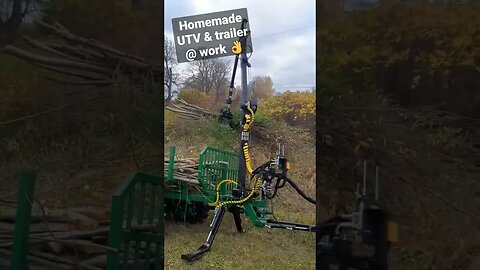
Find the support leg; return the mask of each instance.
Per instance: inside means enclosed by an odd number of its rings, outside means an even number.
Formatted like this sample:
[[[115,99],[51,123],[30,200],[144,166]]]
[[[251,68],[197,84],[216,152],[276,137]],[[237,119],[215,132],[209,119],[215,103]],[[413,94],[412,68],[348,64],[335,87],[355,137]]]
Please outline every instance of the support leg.
[[[231,208],[230,207],[230,211],[233,215],[237,231],[240,232],[244,232],[243,228],[242,227],[242,222],[240,214],[241,214],[241,208],[237,207],[239,206],[235,206]]]
[[[207,239],[198,250],[194,252],[189,254],[182,255],[181,258],[187,261],[191,262],[199,259],[207,252],[208,252],[213,244],[216,235],[219,229],[222,220],[225,213],[226,209],[225,207],[215,208],[215,214],[211,224],[209,233],[207,237]]]

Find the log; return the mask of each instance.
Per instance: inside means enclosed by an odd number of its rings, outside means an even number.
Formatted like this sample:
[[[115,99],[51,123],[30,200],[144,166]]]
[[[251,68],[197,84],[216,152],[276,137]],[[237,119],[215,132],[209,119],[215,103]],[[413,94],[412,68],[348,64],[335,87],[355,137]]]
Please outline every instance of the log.
[[[62,249],[62,245],[60,243],[56,242],[48,241],[46,244],[46,248],[52,252],[56,254],[57,254],[61,253]]]
[[[94,229],[99,227],[98,223],[95,219],[79,213],[72,211],[64,212],[63,210],[59,210],[45,209],[45,215],[42,213],[38,214],[33,211],[31,219],[32,221],[32,227],[31,232],[44,231],[41,227],[47,229],[46,225],[51,225],[52,229],[61,231],[65,226],[71,226],[71,228],[79,228]],[[13,231],[13,223],[15,220],[16,210],[10,210],[3,213],[0,217],[0,221],[10,221],[10,223],[0,222],[0,231]],[[57,224],[61,222],[66,224]]]
[[[109,219],[110,215],[110,210],[106,209],[96,209],[84,207],[82,208],[74,208],[71,210],[78,213],[97,220]],[[100,221],[96,221],[99,223],[100,223]]]
[[[77,47],[65,44],[46,44],[48,47],[62,52],[66,54],[70,55],[75,58],[90,63],[101,66],[103,61],[105,61],[106,57],[105,55],[91,50],[88,50],[82,47]]]
[[[49,230],[53,232],[68,231],[75,228],[72,224],[64,223],[57,223],[53,222],[47,223],[43,222],[39,222],[37,223],[32,223],[30,226],[30,232],[33,233],[40,232],[44,232]],[[10,237],[13,238],[13,234],[15,225],[14,223],[0,222],[0,230],[2,233],[7,232],[7,233],[11,233]],[[6,237],[2,235],[2,238],[6,238]]]
[[[22,38],[29,44],[33,47],[42,49],[55,55],[55,56],[62,57],[63,57],[70,60],[77,61],[82,59],[77,58],[61,52],[49,47],[46,45],[36,40],[25,35],[23,35]]]
[[[71,260],[66,259],[49,253],[38,251],[34,251],[36,252],[30,252],[31,255],[42,258],[52,261],[66,264],[73,265],[74,265]]]
[[[43,68],[47,70],[52,71],[66,75],[71,76],[77,77],[94,81],[108,81],[112,82],[113,81],[108,79],[110,78],[105,76],[100,76],[96,73],[93,73],[81,71],[72,70],[64,68],[59,68],[41,64],[33,63],[31,64],[33,64]]]
[[[204,118],[218,118],[220,114],[205,109],[195,105],[187,103],[186,101],[180,99],[176,101],[180,104],[171,103],[164,107],[168,110],[173,112],[177,114],[180,118],[185,119],[197,120],[203,117]]]
[[[63,79],[50,76],[44,76],[49,80],[61,83],[71,85],[84,86],[91,85],[89,86],[96,85],[100,86],[103,85],[110,85],[114,83],[116,81],[110,80],[96,80],[80,81],[76,81]]]
[[[107,255],[100,255],[83,261],[84,264],[100,267],[105,268],[107,259]]]
[[[65,240],[60,239],[55,241],[67,247],[75,247],[81,249],[83,253],[91,254],[94,253],[100,253],[103,251],[117,251],[117,250],[104,245],[98,244],[92,241],[86,240],[77,239]],[[29,237],[32,239],[39,240],[50,241],[50,239],[45,238]]]
[[[188,103],[182,99],[178,99],[179,102],[185,105],[196,109],[207,114],[216,115],[216,113],[210,111],[204,108]]]
[[[140,57],[128,54],[124,52],[117,50],[97,41],[76,36],[69,32],[61,28],[50,25],[44,22],[39,21],[38,24],[54,32],[59,36],[73,43],[82,45],[93,49],[97,51],[102,51],[103,53],[107,53],[111,55],[110,57],[115,56],[119,57],[130,65],[142,69],[152,69],[163,73],[163,67],[158,64],[150,62]]]
[[[51,269],[76,269],[72,267],[61,263],[49,262],[51,261],[47,260],[30,255],[27,255],[27,258],[30,263],[33,263],[37,265],[49,267]],[[10,250],[0,249],[0,255],[10,257],[12,256],[12,252]]]
[[[60,67],[75,68],[86,71],[95,72],[109,76],[115,72],[111,69],[110,69],[89,64],[83,63],[67,60],[57,58],[49,57],[42,56],[33,54],[24,50],[20,49],[10,45],[6,45],[5,48],[5,52],[25,60],[29,62],[39,63],[41,64]]]
[[[167,110],[177,113],[189,116],[196,117],[200,117],[202,116],[194,112],[185,111],[177,109],[170,107],[166,107]]]

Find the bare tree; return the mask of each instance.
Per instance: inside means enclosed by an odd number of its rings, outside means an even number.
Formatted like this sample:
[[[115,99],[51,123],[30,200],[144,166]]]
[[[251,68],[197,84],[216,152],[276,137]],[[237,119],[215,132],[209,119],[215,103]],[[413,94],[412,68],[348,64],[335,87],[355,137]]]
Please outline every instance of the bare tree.
[[[22,22],[29,12],[38,11],[31,8],[43,4],[47,1],[43,0],[0,0],[0,41],[7,42],[11,41],[15,35]]]
[[[274,95],[275,91],[271,77],[267,76],[256,76],[249,84],[249,89],[251,89],[252,93],[252,98],[260,102],[265,99]]]
[[[173,87],[174,86],[178,87],[178,83],[180,79],[180,75],[176,68],[178,64],[176,59],[174,45],[172,41],[165,36],[164,49],[164,78],[165,96],[165,100],[168,104],[176,93]]]
[[[204,92],[207,94],[214,90],[217,98],[220,96],[221,92],[227,88],[229,80],[228,78],[231,69],[227,60],[217,59],[205,59],[190,63],[189,71],[189,75],[184,82],[184,87],[190,88],[197,89]]]

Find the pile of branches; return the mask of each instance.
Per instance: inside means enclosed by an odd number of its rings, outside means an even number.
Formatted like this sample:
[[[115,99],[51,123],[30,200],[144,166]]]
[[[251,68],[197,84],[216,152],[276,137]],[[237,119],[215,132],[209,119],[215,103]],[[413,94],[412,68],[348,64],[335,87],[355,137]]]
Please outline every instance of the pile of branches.
[[[195,185],[199,184],[197,174],[198,176],[198,159],[194,158],[175,158],[174,163],[173,176],[176,180],[185,182],[191,184],[195,184]],[[169,164],[169,158],[166,156],[164,160],[164,172],[166,177],[168,176]]]
[[[106,254],[109,249],[108,244],[109,222],[110,215],[108,209],[92,208],[78,208],[66,210],[62,209],[47,209],[34,204],[31,220],[29,240],[28,263],[31,269],[106,269]],[[9,267],[12,254],[16,209],[10,208],[0,213],[0,265]]]
[[[40,117],[72,106],[95,101],[99,108],[105,108],[120,118],[125,130],[141,140],[148,140],[154,143],[158,141],[158,136],[163,136],[163,128],[159,124],[163,119],[163,108],[157,104],[162,104],[164,94],[162,89],[163,65],[119,50],[95,40],[78,36],[69,31],[66,27],[57,22],[51,24],[42,21],[38,22],[39,27],[52,34],[48,39],[39,40],[26,35],[22,36],[25,43],[21,45],[6,45],[3,51],[7,54],[23,60],[44,70],[42,74],[46,79],[65,85],[71,86],[75,90],[70,90],[63,103],[58,106],[28,115],[2,122],[0,125],[10,124],[29,119]],[[99,89],[99,91],[89,91],[92,89]],[[97,114],[94,119],[99,118]]]
[[[65,209],[47,209],[34,202],[32,213],[27,257],[29,268],[33,270],[60,269],[74,269],[97,270],[106,269],[108,251],[119,251],[108,246],[110,215],[109,210],[96,207],[89,207]],[[10,208],[0,213],[0,266],[10,267],[10,261],[12,253],[16,208]],[[135,218],[131,224],[131,230],[138,232],[158,232],[157,226],[149,223],[147,219],[141,223]],[[143,259],[149,251],[148,258],[153,258],[156,251],[153,247],[149,250],[141,246],[137,247],[130,245],[129,254],[137,253],[134,249],[138,248],[138,257]],[[128,264],[134,263],[130,257]]]
[[[163,78],[163,65],[151,62],[143,58],[123,52],[108,46],[95,40],[80,37],[73,34],[58,22],[56,22],[52,25],[44,22],[37,22],[40,26],[56,35],[59,41],[51,43],[37,40],[28,36],[23,36],[24,41],[36,50],[30,51],[14,46],[10,45],[5,46],[6,53],[22,59],[42,68],[55,73],[60,76],[52,76],[48,75],[47,78],[58,82],[73,85],[85,85],[108,86],[120,82],[123,78],[137,86],[145,86],[147,81],[149,89],[156,88],[159,92],[161,85],[160,79]],[[141,90],[145,87],[137,87]]]
[[[177,103],[170,102],[165,108],[170,111],[176,113],[180,118],[192,120],[198,120],[201,118],[210,118],[217,119],[219,116],[219,114],[200,107],[189,103],[181,99],[177,99]]]

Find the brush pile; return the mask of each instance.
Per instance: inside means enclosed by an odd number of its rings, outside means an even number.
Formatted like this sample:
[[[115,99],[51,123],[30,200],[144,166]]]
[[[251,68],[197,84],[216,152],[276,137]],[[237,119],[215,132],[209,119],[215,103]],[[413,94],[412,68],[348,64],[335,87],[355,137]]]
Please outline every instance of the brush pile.
[[[47,78],[59,82],[71,85],[96,86],[110,86],[125,79],[142,91],[146,89],[160,89],[161,85],[160,79],[163,78],[163,65],[151,62],[143,58],[120,51],[98,41],[84,38],[75,35],[56,21],[53,25],[42,22],[37,22],[40,26],[54,34],[56,42],[50,42],[40,41],[27,36],[22,37],[25,42],[32,47],[31,51],[10,45],[5,46],[6,53],[24,60],[32,64],[52,72],[57,75],[47,75]]]
[[[198,120],[201,118],[211,118],[215,119],[219,117],[219,114],[200,107],[189,103],[181,99],[177,99],[177,103],[173,103],[173,102],[169,104],[165,107],[166,109],[175,113],[181,118],[186,119],[194,120]]]
[[[29,240],[28,259],[30,269],[106,269],[106,254],[109,249],[108,244],[109,222],[110,215],[109,210],[89,207],[70,209],[49,209],[41,207],[35,203],[32,212]],[[10,267],[10,261],[12,254],[16,209],[10,206],[0,212],[0,266]]]
[[[175,158],[172,176],[173,176],[175,180],[197,185],[199,184],[197,176],[198,174],[198,159],[194,158]],[[165,175],[168,179],[169,161],[168,157],[165,157],[164,166]]]

